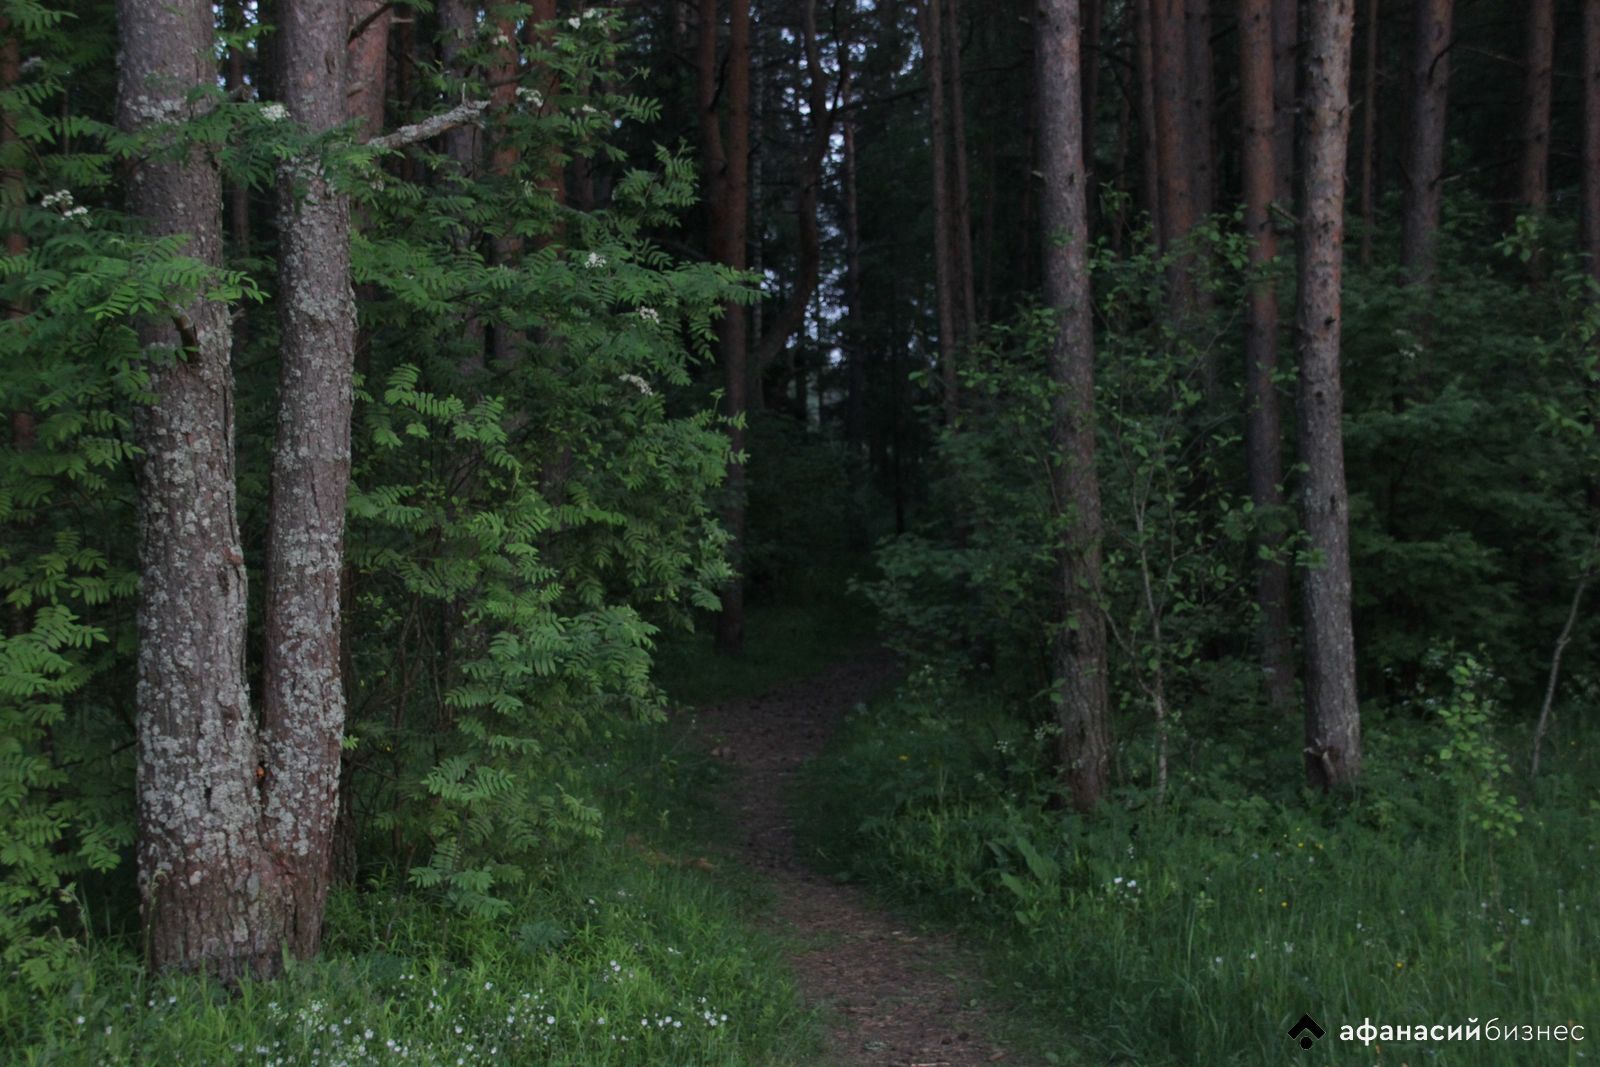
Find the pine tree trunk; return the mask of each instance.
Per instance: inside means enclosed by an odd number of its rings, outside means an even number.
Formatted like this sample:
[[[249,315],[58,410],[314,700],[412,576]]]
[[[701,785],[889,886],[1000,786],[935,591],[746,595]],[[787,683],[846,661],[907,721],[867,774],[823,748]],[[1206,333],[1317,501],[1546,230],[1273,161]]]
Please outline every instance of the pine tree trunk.
[[[924,0],[923,40],[931,126],[932,182],[935,270],[943,412],[946,426],[954,426],[959,408],[956,357],[959,335],[954,256],[951,245],[953,226],[950,195],[941,8],[944,0]]]
[[[245,675],[246,575],[237,521],[229,313],[225,305],[198,297],[168,318],[150,318],[139,327],[140,343],[153,354],[148,388],[154,399],[136,410],[135,440],[142,452],[139,474],[139,565],[137,725],[138,876],[145,944],[153,967],[205,971],[227,981],[276,972],[291,920],[281,902],[279,876],[263,849],[257,735]],[[186,99],[193,89],[216,85],[210,5],[171,5],[162,0],[118,0],[121,52],[116,119],[126,133],[149,133],[212,105]],[[216,269],[222,265],[222,193],[218,171],[198,144],[178,158],[149,154],[128,175],[128,205],[155,234],[187,234],[186,254]]]
[[[1380,20],[1379,16],[1380,0],[1368,0],[1365,46],[1365,67],[1362,108],[1363,131],[1361,169],[1361,216],[1360,261],[1363,266],[1370,265],[1372,256],[1372,243],[1375,227],[1375,187],[1377,124],[1377,81]]]
[[[1060,531],[1057,570],[1061,615],[1054,642],[1054,700],[1061,733],[1060,746],[1061,774],[1077,811],[1093,809],[1108,785],[1110,744],[1107,724],[1106,637],[1100,602],[1101,505],[1095,466],[1094,413],[1094,348],[1083,152],[1079,0],[1042,0],[1036,39],[1037,80],[1040,109],[1045,298],[1056,314],[1058,331],[1050,353],[1050,373],[1055,390],[1052,405],[1052,485]]]
[[[1402,227],[1401,268],[1407,285],[1429,285],[1436,271],[1436,240],[1440,225],[1445,155],[1449,62],[1453,0],[1417,0],[1413,59],[1411,73],[1411,116],[1405,168],[1405,203]]]
[[[1307,6],[1302,114],[1302,203],[1298,253],[1299,393],[1298,402],[1299,450],[1306,469],[1302,487],[1305,531],[1317,562],[1303,570],[1306,673],[1305,765],[1310,784],[1325,788],[1354,781],[1361,769],[1360,721],[1357,702],[1354,641],[1352,628],[1347,496],[1342,445],[1341,300],[1344,189],[1349,121],[1348,91],[1353,27],[1353,0],[1328,0]]]
[[[1270,0],[1241,0],[1239,16],[1245,229],[1250,238],[1250,266],[1256,274],[1249,291],[1245,331],[1247,464],[1252,503],[1259,512],[1275,513],[1282,508],[1281,413],[1274,377],[1278,366],[1277,339],[1279,313],[1276,282],[1266,274],[1278,253],[1270,209],[1276,181],[1273,92],[1272,10]],[[1288,566],[1279,558],[1284,548],[1284,534],[1275,526],[1262,533],[1260,544],[1267,558],[1257,561],[1256,594],[1262,617],[1261,658],[1267,701],[1274,710],[1285,713],[1294,703],[1294,690]]]
[[[956,294],[960,301],[958,323],[961,345],[966,348],[973,344],[977,322],[976,285],[970,210],[971,202],[965,117],[966,107],[961,51],[962,44],[959,0],[945,0],[949,5],[946,27],[948,42],[947,58],[950,76],[951,100],[951,153],[954,183],[951,219],[957,263]]]
[[[1580,240],[1589,275],[1600,285],[1600,4],[1585,3],[1582,25],[1582,113],[1580,199]]]
[[[821,267],[821,237],[818,216],[818,194],[822,184],[824,163],[832,137],[834,115],[829,106],[829,94],[817,38],[815,0],[804,0],[802,19],[802,43],[806,59],[808,116],[811,126],[796,207],[799,253],[799,262],[793,290],[765,332],[753,331],[758,338],[754,363],[756,373],[760,375],[787,346],[790,340],[804,328],[806,315],[816,293]]]
[[[1164,251],[1187,237],[1195,223],[1193,160],[1188,151],[1190,138],[1186,125],[1187,111],[1187,40],[1185,32],[1185,0],[1153,0],[1152,35],[1155,84],[1155,111],[1162,223],[1161,246]],[[1186,285],[1187,271],[1180,268],[1174,290],[1182,290]],[[1178,301],[1186,308],[1191,302],[1179,292]]]
[[[315,158],[301,158],[286,163],[279,172],[281,348],[277,439],[273,454],[267,554],[262,725],[266,845],[272,850],[291,909],[291,951],[302,959],[317,952],[329,876],[345,714],[340,647],[340,598],[345,510],[351,458],[350,430],[356,313],[350,275],[350,208]],[[284,0],[280,16],[283,103],[300,126],[319,135],[346,121],[346,24],[342,0]]]
[[[1215,134],[1214,112],[1215,92],[1213,65],[1211,0],[1185,0],[1186,96],[1186,154],[1190,162],[1195,220],[1210,214],[1215,208],[1216,199]]]
[[[1296,141],[1300,103],[1298,95],[1300,48],[1300,0],[1273,0],[1274,81],[1275,137],[1274,152],[1277,170],[1274,200],[1288,209],[1294,202],[1294,169],[1296,162]]]
[[[724,139],[718,108],[718,6],[716,0],[701,0],[697,63],[700,127],[707,185],[711,259],[742,271],[746,266],[750,133],[750,0],[732,0],[724,91],[727,135]],[[724,413],[731,419],[741,419],[748,406],[749,336],[744,310],[730,300],[718,327],[718,346],[724,386]],[[731,536],[730,551],[736,568],[742,568],[746,529],[744,463],[735,459],[729,465],[723,521]],[[736,575],[721,591],[721,608],[717,628],[717,647],[726,654],[737,654],[742,648],[744,632],[744,588],[742,575]],[[732,450],[739,455],[746,446],[745,430],[733,425],[728,429]]]
[[[1524,91],[1523,147],[1519,176],[1519,204],[1535,214],[1543,214],[1548,202],[1548,167],[1549,163],[1555,17],[1555,0],[1529,0]]]
[[[1161,243],[1165,229],[1161,211],[1162,197],[1161,168],[1154,46],[1154,6],[1159,0],[1133,0],[1136,7],[1135,44],[1137,76],[1139,87],[1139,115],[1141,131],[1141,189],[1145,208],[1150,218],[1154,240]]]
[[[393,11],[387,0],[351,0],[350,8],[351,32],[360,31],[348,44],[347,55],[348,116],[358,119],[357,140],[365,140],[379,134],[384,127],[389,35]]]

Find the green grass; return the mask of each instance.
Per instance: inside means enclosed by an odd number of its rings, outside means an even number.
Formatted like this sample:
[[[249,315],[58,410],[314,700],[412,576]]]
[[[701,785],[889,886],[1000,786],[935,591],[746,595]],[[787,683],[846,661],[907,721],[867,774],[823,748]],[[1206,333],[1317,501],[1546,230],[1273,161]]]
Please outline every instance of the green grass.
[[[764,901],[749,876],[729,868],[716,851],[715,767],[669,728],[636,728],[609,737],[610,752],[587,773],[609,817],[607,837],[556,853],[500,917],[465,916],[424,893],[383,882],[335,891],[329,904],[325,951],[315,962],[296,964],[276,983],[246,983],[234,995],[198,978],[148,976],[129,942],[100,939],[80,948],[49,989],[34,988],[15,970],[0,979],[0,1059],[8,1065],[181,1065],[438,1064],[706,1065],[810,1064],[819,1053],[818,1023],[797,998],[776,940],[756,928]]]
[[[1472,825],[1473,807],[1439,775],[1437,725],[1391,716],[1369,722],[1367,784],[1355,798],[1327,798],[1298,789],[1292,724],[1268,725],[1181,747],[1171,794],[1163,805],[1137,789],[1114,795],[1089,819],[1046,808],[1048,739],[984,701],[905,691],[858,714],[796,792],[807,800],[803,831],[818,861],[843,876],[866,881],[923,915],[959,925],[986,948],[993,986],[1031,1025],[1022,1039],[1045,1061],[1071,1064],[1208,1065],[1281,1063],[1301,1054],[1285,1030],[1306,1011],[1331,1032],[1318,1048],[1319,1062],[1470,1065],[1583,1062],[1588,1044],[1487,1041],[1338,1042],[1345,1025],[1486,1024],[1583,1025],[1600,1037],[1600,793],[1594,728],[1567,736],[1514,838],[1498,838]]]

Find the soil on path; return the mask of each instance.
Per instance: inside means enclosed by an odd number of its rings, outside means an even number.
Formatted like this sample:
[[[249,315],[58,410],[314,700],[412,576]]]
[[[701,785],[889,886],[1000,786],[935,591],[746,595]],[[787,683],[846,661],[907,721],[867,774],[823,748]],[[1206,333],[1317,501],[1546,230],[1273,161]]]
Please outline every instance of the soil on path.
[[[839,1064],[905,1067],[965,1067],[1018,1061],[985,1037],[987,1026],[982,1009],[963,997],[959,977],[966,968],[952,942],[917,932],[873,906],[860,888],[840,884],[807,868],[799,856],[786,803],[791,780],[799,767],[818,753],[847,711],[890,680],[894,663],[886,656],[873,656],[842,664],[820,675],[780,686],[761,696],[699,709],[698,728],[716,757],[726,760],[737,772],[728,798],[738,817],[745,860],[768,880],[775,895],[774,919],[798,945],[793,962],[805,998],[831,1008],[829,1056]]]

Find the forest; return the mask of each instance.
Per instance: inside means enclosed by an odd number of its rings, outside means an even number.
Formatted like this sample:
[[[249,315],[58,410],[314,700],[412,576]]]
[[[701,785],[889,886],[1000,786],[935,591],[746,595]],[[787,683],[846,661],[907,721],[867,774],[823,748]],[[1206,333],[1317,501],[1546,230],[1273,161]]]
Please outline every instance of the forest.
[[[1578,1064],[1600,1021],[1600,281],[1600,0],[421,0],[0,0],[0,1060],[21,1065],[252,1064],[891,1065]]]

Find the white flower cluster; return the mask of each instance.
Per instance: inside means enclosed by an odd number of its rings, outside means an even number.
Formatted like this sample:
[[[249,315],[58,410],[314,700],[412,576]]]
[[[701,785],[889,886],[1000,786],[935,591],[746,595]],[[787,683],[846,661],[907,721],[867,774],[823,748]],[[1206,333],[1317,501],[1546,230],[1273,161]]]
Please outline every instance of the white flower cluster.
[[[73,196],[69,190],[62,189],[41,198],[41,206],[46,209],[58,209],[64,219],[77,219],[87,224],[88,208],[83,206],[76,206]]]
[[[591,269],[596,269],[605,267],[607,263],[606,257],[596,252],[592,251],[588,253],[584,263],[585,267]]]
[[[519,87],[516,91],[517,98],[523,102],[536,109],[542,108],[544,104],[544,98],[539,90],[526,87]]]
[[[653,389],[646,380],[636,374],[625,373],[618,376],[618,381],[634,386],[642,396],[654,396]]]
[[[651,307],[640,307],[638,311],[641,319],[648,323],[655,325],[659,325],[661,318],[659,311]]]
[[[585,11],[579,16],[570,17],[567,21],[568,26],[573,29],[580,29],[585,21],[597,21],[605,16],[604,8],[594,8]]]
[[[287,109],[283,104],[274,102],[262,106],[260,114],[266,122],[275,123],[286,120],[289,116]]]

